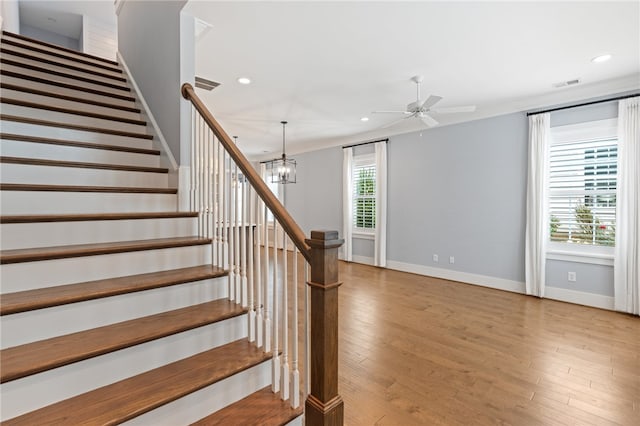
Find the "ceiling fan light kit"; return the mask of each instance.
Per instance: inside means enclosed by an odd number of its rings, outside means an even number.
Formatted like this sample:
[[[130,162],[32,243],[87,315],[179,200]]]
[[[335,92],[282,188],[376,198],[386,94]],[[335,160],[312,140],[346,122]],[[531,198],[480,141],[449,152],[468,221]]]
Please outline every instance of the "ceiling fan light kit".
[[[431,95],[425,100],[421,100],[420,94],[423,77],[419,75],[411,77],[411,81],[416,84],[416,101],[409,103],[404,111],[390,110],[392,111],[373,111],[373,113],[396,114],[402,114],[405,116],[381,127],[385,128],[393,126],[407,119],[415,118],[420,120],[428,127],[432,127],[440,124],[428,113],[432,112],[437,113],[452,113],[471,112],[475,111],[475,106],[466,106],[454,107],[436,108],[432,107],[437,103],[442,100],[441,96]]]
[[[277,158],[266,162],[266,170],[268,175],[271,176],[271,182],[274,183],[285,184],[296,183],[296,160],[289,158],[287,158],[285,148],[285,127],[288,121],[282,121],[281,123],[283,127],[283,149],[281,158]]]

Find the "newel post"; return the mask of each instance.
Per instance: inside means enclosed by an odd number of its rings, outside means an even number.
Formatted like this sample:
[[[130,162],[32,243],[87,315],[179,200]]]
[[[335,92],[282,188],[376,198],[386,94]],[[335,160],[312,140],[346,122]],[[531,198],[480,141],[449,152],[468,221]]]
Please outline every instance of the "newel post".
[[[344,411],[344,403],[338,392],[338,288],[341,284],[338,275],[338,248],[344,243],[344,239],[338,239],[338,231],[311,231],[311,238],[305,240],[311,250],[311,260],[310,264],[311,274],[310,280],[307,284],[311,287],[310,327],[311,331],[310,342],[311,349],[310,376],[311,391],[305,403],[305,424],[309,426],[321,425],[326,426],[343,425]]]

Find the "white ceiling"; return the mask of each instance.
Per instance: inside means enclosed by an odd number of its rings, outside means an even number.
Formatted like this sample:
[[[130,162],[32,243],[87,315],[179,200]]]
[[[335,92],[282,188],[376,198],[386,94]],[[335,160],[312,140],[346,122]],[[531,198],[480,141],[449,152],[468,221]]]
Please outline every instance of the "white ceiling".
[[[527,2],[226,2],[191,0],[183,10],[213,26],[196,41],[196,74],[221,83],[213,92],[198,92],[229,134],[239,136],[239,143],[250,157],[267,157],[277,152],[281,145],[281,120],[287,120],[287,146],[290,153],[417,130],[421,125],[417,119],[386,129],[379,128],[396,117],[371,114],[374,110],[402,109],[415,98],[415,88],[409,80],[415,74],[424,75],[423,96],[434,94],[444,97],[438,107],[477,104],[477,112],[434,116],[442,125],[633,89],[640,88],[640,2],[567,2],[549,1]],[[554,89],[553,83],[581,78],[581,84],[568,88]],[[594,64],[590,59],[608,52],[614,57],[606,63]],[[253,83],[245,87],[235,81],[242,76],[250,77]],[[371,118],[367,123],[359,120],[364,116]]]

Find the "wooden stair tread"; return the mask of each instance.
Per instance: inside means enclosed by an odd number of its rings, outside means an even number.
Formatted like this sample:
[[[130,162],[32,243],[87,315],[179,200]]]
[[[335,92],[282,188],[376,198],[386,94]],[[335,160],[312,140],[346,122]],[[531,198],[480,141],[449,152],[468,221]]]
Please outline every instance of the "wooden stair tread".
[[[43,103],[39,103],[4,97],[0,97],[0,103],[8,104],[25,107],[51,111],[75,115],[80,115],[84,117],[88,117],[121,122],[130,124],[146,126],[146,121],[121,117],[99,113],[95,113],[76,109],[67,108],[50,105]]]
[[[69,146],[92,149],[97,149],[135,153],[149,155],[160,155],[160,150],[137,148],[126,146],[110,145],[76,141],[64,140],[49,138],[34,136],[21,135],[5,133],[0,133],[0,139],[12,140],[16,141],[49,144],[56,145]]]
[[[131,419],[261,363],[269,359],[270,355],[264,353],[246,340],[242,339],[195,355],[132,377],[2,422],[4,426],[47,424],[67,424],[71,425],[88,424],[114,425]]]
[[[210,279],[228,275],[226,271],[211,265],[199,266],[113,278],[24,291],[4,294],[0,300],[0,315],[7,315],[34,310],[125,294]]]
[[[118,67],[118,62],[86,53],[67,48],[54,44],[46,42],[19,34],[18,34],[3,30],[2,33],[3,37],[1,41],[5,42],[12,41],[10,38],[21,40],[32,43],[37,44],[68,53],[67,55],[63,55],[64,57],[78,60],[77,56],[85,57],[102,62],[106,65],[110,65],[113,67]],[[32,46],[19,43],[15,43],[27,48],[35,50]],[[49,52],[46,49],[45,52]]]
[[[2,367],[0,374],[0,384],[13,380],[126,348],[238,316],[248,311],[244,308],[225,299],[221,299],[170,311],[65,335],[51,338],[5,349],[0,352]]]
[[[69,63],[65,63],[58,60],[55,60],[13,49],[10,46],[0,45],[0,52],[6,55],[10,55],[14,57],[18,57],[33,61],[41,62],[47,64],[90,74],[119,81],[127,81],[120,69],[115,69],[111,70],[112,74],[98,70],[91,69],[74,65]],[[74,60],[69,58],[68,61],[72,61]]]
[[[127,107],[100,101],[92,100],[92,99],[51,92],[4,82],[0,82],[0,88],[5,89],[29,93],[41,96],[51,97],[69,101],[82,103],[109,108],[117,110],[137,113],[141,113],[141,109],[134,107]]]
[[[172,218],[184,218],[197,217],[199,212],[134,212],[130,213],[102,213],[80,214],[61,214],[39,215],[6,215],[0,216],[0,223],[4,224],[19,223],[61,222],[94,221],[119,220],[153,219]]]
[[[4,250],[0,251],[0,264],[7,264],[47,260],[109,254],[180,247],[210,244],[212,239],[193,236],[189,237],[178,237],[118,242],[86,244],[20,249]]]
[[[84,192],[107,193],[138,193],[161,194],[177,194],[177,188],[155,188],[133,187],[90,186],[53,185],[35,184],[0,183],[0,191],[33,191],[56,192]]]
[[[0,163],[42,166],[79,168],[98,169],[106,170],[127,171],[136,172],[159,173],[168,173],[168,168],[135,166],[125,165],[121,165],[101,163],[77,162],[57,160],[38,159],[30,158],[0,156]]]
[[[67,89],[99,95],[113,98],[133,102],[135,102],[135,98],[130,95],[118,93],[80,86],[68,83],[61,82],[31,75],[27,75],[0,68],[0,75],[16,78],[59,87]]]
[[[106,87],[113,89],[128,92],[132,91],[124,82],[127,80],[120,80],[121,84],[92,79],[92,78],[66,72],[49,69],[35,65],[13,60],[11,59],[4,58],[0,64],[27,69],[33,71],[75,80]]]
[[[0,120],[7,121],[11,121],[44,126],[62,128],[90,132],[101,133],[127,137],[152,140],[153,136],[146,133],[140,133],[125,131],[103,128],[66,123],[62,123],[55,121],[50,121],[38,119],[1,114],[0,115]]]
[[[278,393],[273,393],[270,387],[266,387],[243,399],[212,414],[192,424],[191,426],[241,425],[246,426],[281,426],[286,424],[303,413],[302,405],[296,409],[291,408],[289,401],[282,401]]]

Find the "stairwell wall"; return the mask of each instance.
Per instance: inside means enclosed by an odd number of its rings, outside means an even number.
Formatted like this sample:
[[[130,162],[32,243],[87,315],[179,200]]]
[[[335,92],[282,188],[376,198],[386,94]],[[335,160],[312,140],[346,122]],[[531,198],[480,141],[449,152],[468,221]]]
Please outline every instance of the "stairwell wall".
[[[174,157],[179,165],[181,161],[180,150],[181,103],[180,88],[182,83],[181,78],[180,12],[187,0],[177,1],[126,1],[120,6],[118,16],[118,32],[119,52],[125,61],[160,128]]]

